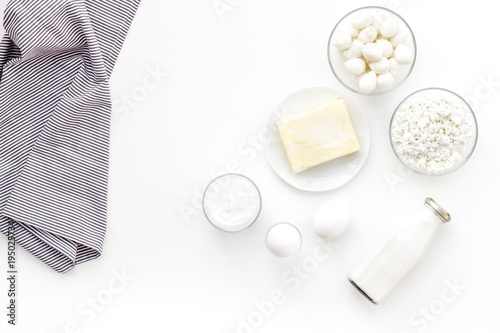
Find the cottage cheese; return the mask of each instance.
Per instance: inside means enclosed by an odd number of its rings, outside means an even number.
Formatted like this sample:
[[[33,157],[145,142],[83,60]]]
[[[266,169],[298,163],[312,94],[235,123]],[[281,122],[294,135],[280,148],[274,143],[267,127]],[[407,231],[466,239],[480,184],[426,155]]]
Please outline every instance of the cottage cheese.
[[[445,97],[434,94],[430,94],[411,98],[405,102],[395,114],[391,131],[393,144],[396,152],[404,163],[413,168],[429,174],[436,174],[453,168],[463,158],[461,152],[465,151],[469,140],[473,134],[473,124],[470,114],[459,104]]]

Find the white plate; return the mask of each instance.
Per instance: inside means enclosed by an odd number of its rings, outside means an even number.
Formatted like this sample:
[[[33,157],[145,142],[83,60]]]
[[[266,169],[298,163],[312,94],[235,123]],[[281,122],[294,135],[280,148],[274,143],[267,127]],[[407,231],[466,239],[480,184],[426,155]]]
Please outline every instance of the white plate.
[[[368,156],[370,144],[369,124],[363,112],[348,97],[334,89],[323,87],[315,87],[297,91],[288,96],[275,110],[268,124],[275,134],[272,140],[266,147],[267,158],[274,171],[287,183],[300,190],[316,192],[332,190],[343,186],[357,174],[364,164]],[[336,159],[296,174],[292,171],[280,138],[276,124],[276,120],[332,101],[336,97],[342,98],[345,102],[360,144],[360,151],[353,154]]]

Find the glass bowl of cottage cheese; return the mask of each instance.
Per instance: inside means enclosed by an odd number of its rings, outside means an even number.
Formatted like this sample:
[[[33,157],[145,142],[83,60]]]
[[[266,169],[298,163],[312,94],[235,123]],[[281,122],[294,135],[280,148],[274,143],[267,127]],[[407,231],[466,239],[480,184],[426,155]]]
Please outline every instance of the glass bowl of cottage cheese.
[[[391,120],[390,129],[390,139],[393,150],[397,157],[404,166],[416,173],[428,176],[441,176],[454,172],[465,164],[474,152],[478,137],[478,127],[476,118],[472,109],[464,99],[452,91],[440,88],[426,88],[413,93],[403,100],[396,109]]]

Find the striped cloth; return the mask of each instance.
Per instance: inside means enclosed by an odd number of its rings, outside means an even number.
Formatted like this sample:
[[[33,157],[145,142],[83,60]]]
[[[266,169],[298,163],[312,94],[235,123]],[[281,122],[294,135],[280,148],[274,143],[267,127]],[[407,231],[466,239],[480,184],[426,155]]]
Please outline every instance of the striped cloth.
[[[122,44],[141,0],[10,0],[5,12],[4,23],[6,33],[0,45],[0,230],[6,235],[10,224],[16,228],[16,242],[58,272],[67,272],[77,264],[100,257],[106,230],[107,198],[111,104],[109,88],[109,79]]]

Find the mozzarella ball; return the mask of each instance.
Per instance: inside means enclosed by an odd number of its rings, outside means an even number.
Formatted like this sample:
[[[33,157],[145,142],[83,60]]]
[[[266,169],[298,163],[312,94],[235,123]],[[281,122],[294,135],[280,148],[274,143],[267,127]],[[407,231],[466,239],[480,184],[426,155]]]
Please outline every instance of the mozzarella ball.
[[[357,38],[357,37],[359,33],[359,29],[354,28],[351,24],[349,24],[343,27],[342,27],[341,31],[343,31],[349,34],[353,40],[354,39]]]
[[[301,235],[298,229],[294,226],[288,223],[279,223],[270,228],[266,236],[266,245],[270,252],[277,256],[281,258],[290,258],[294,256],[299,250],[301,246],[302,240]]]
[[[391,57],[392,54],[394,50],[392,43],[388,40],[384,39],[377,39],[375,43],[381,48],[383,53],[383,57],[387,58]]]
[[[365,93],[369,93],[376,89],[377,83],[377,75],[372,71],[371,71],[367,73],[367,74],[360,78],[359,83],[359,87],[361,91]]]
[[[394,36],[390,38],[390,41],[394,48],[397,48],[400,44],[405,42],[407,38],[407,33],[403,31],[401,31]]]
[[[351,74],[351,78],[354,82],[359,84],[359,82],[361,78],[362,77],[366,74],[368,73],[365,71],[364,70],[361,74],[357,75]]]
[[[317,212],[314,217],[313,226],[315,233],[320,237],[332,240],[340,236],[346,229],[351,219],[351,209],[349,203],[344,200],[333,200],[323,205]]]
[[[343,31],[338,31],[333,37],[332,42],[335,47],[340,50],[344,50],[348,48],[352,42],[352,38],[348,33]]]
[[[362,53],[365,58],[369,61],[377,61],[381,59],[383,55],[383,51],[382,50],[379,46],[374,43],[367,43],[362,49]]]
[[[385,90],[392,86],[393,82],[394,84],[394,79],[393,75],[389,72],[377,76],[377,87],[382,90]]]
[[[396,48],[395,53],[395,57],[398,62],[403,65],[406,65],[411,63],[413,58],[412,53],[409,47],[404,44],[401,44]]]
[[[394,58],[390,58],[389,60],[390,66],[390,73],[395,77],[399,76],[401,74],[402,68],[401,64]]]
[[[390,64],[388,59],[384,57],[383,56],[380,60],[372,62],[369,65],[370,69],[377,74],[384,74],[388,72],[390,68]]]
[[[372,26],[377,29],[377,32],[379,32],[383,22],[384,20],[377,14],[375,13],[371,16],[373,16],[373,19],[371,25]]]
[[[364,72],[366,67],[366,63],[363,59],[359,58],[352,58],[344,63],[345,68],[352,74],[354,75],[358,75]]]
[[[368,11],[364,10],[360,11],[354,19],[352,23],[353,27],[357,29],[362,29],[368,26],[372,23],[373,17]]]
[[[384,22],[383,23],[380,29],[381,36],[382,35],[386,37],[392,37],[396,35],[399,31],[399,19],[395,17],[391,17],[393,18],[390,18]]]
[[[344,57],[348,58],[348,59],[361,57],[362,53],[363,52],[361,52],[365,44],[357,39],[354,39],[351,43],[350,47],[343,52]]]
[[[358,38],[361,41],[365,43],[369,43],[375,41],[376,38],[378,33],[376,29],[372,26],[369,26],[360,31]]]

